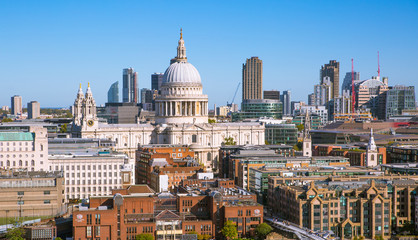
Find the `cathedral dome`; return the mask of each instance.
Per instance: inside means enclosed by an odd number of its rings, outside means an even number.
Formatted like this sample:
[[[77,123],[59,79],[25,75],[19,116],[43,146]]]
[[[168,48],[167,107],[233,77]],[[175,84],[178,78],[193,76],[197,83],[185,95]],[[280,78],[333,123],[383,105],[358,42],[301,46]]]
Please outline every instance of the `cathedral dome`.
[[[187,62],[173,62],[167,69],[164,74],[163,81],[163,83],[201,83],[201,80],[200,75],[196,68],[191,64]]]

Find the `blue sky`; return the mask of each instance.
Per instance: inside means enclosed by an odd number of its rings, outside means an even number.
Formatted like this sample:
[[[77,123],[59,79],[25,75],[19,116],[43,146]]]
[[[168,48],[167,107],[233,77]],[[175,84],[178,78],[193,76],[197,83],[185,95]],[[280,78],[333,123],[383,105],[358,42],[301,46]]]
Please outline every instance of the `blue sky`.
[[[242,63],[251,56],[257,56],[263,60],[263,90],[276,89],[282,91],[288,89],[292,91],[292,100],[307,100],[307,95],[313,91],[313,85],[318,83],[320,66],[332,59],[340,61],[340,83],[347,71],[351,71],[350,59],[354,57],[355,71],[360,71],[362,80],[377,74],[377,51],[380,51],[381,76],[388,76],[390,85],[401,84],[418,86],[418,1],[104,1],[0,1],[0,105],[10,105],[10,96],[17,94],[22,96],[24,104],[33,100],[39,101],[42,107],[66,107],[73,104],[79,84],[82,83],[84,91],[89,81],[97,104],[105,104],[107,97],[107,90],[114,81],[121,81],[123,68],[132,67],[139,73],[139,88],[150,88],[150,75],[154,72],[165,72],[171,58],[175,56],[180,26],[183,30],[188,59],[200,72],[205,93],[209,95],[209,104],[223,105],[231,100],[236,87],[241,80]],[[241,100],[241,89],[235,100],[238,104]]]

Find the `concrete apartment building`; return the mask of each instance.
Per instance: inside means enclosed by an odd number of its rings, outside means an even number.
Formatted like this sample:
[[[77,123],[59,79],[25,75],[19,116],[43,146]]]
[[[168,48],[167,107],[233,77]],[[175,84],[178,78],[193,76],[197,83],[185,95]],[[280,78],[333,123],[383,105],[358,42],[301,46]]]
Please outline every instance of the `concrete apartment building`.
[[[0,173],[0,217],[9,219],[10,220],[22,217],[54,216],[66,211],[64,203],[64,177],[62,172],[46,172],[42,171],[22,172],[18,172],[10,170],[2,170]]]
[[[40,106],[39,102],[35,101],[32,101],[27,104],[28,119],[35,119],[40,117]]]
[[[17,95],[11,97],[11,114],[15,116],[20,115],[22,115],[23,111],[22,110],[22,97]]]
[[[242,72],[242,84],[243,82],[242,91],[242,100],[255,99],[263,99],[262,80],[263,65],[262,60],[257,57],[251,57],[250,59],[246,59],[246,61],[243,65]]]

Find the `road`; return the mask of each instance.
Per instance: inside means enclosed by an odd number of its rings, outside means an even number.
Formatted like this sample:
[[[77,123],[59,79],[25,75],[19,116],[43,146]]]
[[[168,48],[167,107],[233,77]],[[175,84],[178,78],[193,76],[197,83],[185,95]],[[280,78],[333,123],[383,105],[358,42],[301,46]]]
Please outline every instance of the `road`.
[[[264,220],[271,222],[273,226],[279,229],[289,232],[291,232],[297,235],[299,239],[304,240],[309,240],[307,239],[316,240],[325,240],[328,238],[324,238],[316,235],[307,231],[292,223],[285,222],[281,220],[280,219],[276,220],[270,217],[264,217]]]

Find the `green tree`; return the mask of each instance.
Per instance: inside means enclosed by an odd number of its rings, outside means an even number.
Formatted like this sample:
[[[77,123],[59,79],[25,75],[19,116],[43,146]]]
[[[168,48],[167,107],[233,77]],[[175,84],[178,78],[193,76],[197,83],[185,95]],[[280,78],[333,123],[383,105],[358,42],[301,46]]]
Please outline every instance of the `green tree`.
[[[357,239],[361,240],[365,240],[365,237],[363,236],[359,236],[359,238]]]
[[[147,233],[144,233],[140,234],[136,236],[136,240],[154,240],[154,236],[151,234]]]
[[[384,240],[384,238],[380,235],[376,235],[374,239],[377,240]]]
[[[214,119],[208,119],[208,123],[216,123],[216,120]]]
[[[24,239],[25,232],[23,228],[21,226],[20,228],[20,223],[16,223],[13,227],[8,229],[5,236],[7,240],[24,240],[25,238]]]
[[[237,237],[238,234],[236,226],[233,221],[227,221],[224,225],[224,226],[221,231],[222,235],[228,239],[232,239],[236,237]]]
[[[263,224],[259,224],[256,228],[256,232],[258,237],[262,239],[264,239],[266,235],[270,233],[273,230],[271,226],[266,223],[261,223]]]
[[[56,240],[62,240],[62,238],[58,237],[56,238],[54,239]]]
[[[354,236],[353,240],[359,240],[358,237],[359,236]]]
[[[303,143],[301,142],[297,142],[296,146],[295,144],[293,148],[293,149],[297,151],[301,151],[303,147]]]
[[[412,223],[408,221],[407,222],[406,221],[400,229],[399,229],[401,233],[406,232],[411,235],[415,235],[416,233],[415,229],[415,225]]]
[[[225,138],[224,139],[224,140],[223,144],[226,145],[236,145],[236,143],[232,137],[227,137]]]
[[[12,122],[14,121],[10,118],[6,118],[2,119],[2,122]]]
[[[60,131],[62,133],[66,133],[67,131],[67,124],[63,124],[62,126],[61,124]]]
[[[303,124],[299,124],[296,126],[299,132],[303,131],[304,129],[304,125]]]

